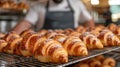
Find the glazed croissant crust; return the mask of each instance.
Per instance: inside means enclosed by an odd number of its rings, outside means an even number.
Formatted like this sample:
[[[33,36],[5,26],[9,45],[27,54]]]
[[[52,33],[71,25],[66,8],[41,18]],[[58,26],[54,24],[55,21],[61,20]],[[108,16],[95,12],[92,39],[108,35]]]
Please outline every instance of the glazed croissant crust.
[[[67,37],[62,44],[63,46],[67,51],[69,55],[74,56],[78,56],[82,55],[83,56],[88,55],[88,53],[86,45],[81,41],[79,37],[78,37],[70,36],[72,37]]]
[[[15,32],[12,32],[8,33],[5,37],[5,39],[8,43],[6,47],[4,48],[4,52],[10,53],[13,54],[21,54],[19,51],[18,53],[20,44],[22,41],[22,37],[21,37],[17,34]]]
[[[39,43],[39,45],[34,53],[34,57],[40,61],[43,62],[50,62],[59,63],[63,63],[68,62],[68,56],[67,52],[62,46],[59,42],[56,41],[51,39],[48,39],[46,40],[41,43]]]
[[[74,56],[87,55],[88,55],[88,52],[85,44],[81,41],[79,37],[75,37],[79,35],[75,35],[75,34],[76,33],[70,34],[74,36],[67,36],[64,34],[59,34],[54,32],[52,33],[47,34],[47,38],[53,39],[61,43],[62,45],[67,51],[69,55]],[[78,34],[78,33],[77,32],[77,34]]]
[[[22,38],[23,36],[23,39],[21,43],[20,49],[20,53],[21,52],[23,56],[32,56],[32,54],[29,49],[29,45],[31,45],[29,43],[31,38],[35,35],[37,34],[32,30],[25,30],[21,35]],[[32,42],[33,42],[33,41],[32,40]]]
[[[3,49],[7,46],[7,42],[4,40],[0,39],[0,52],[3,52]]]
[[[108,30],[104,30],[102,31],[101,31],[100,35],[97,37],[100,39],[104,46],[111,46],[120,45],[120,41],[117,36],[112,33],[112,32]]]
[[[80,38],[86,45],[88,49],[103,48],[103,45],[99,39],[95,36],[89,32],[86,32],[80,36]]]

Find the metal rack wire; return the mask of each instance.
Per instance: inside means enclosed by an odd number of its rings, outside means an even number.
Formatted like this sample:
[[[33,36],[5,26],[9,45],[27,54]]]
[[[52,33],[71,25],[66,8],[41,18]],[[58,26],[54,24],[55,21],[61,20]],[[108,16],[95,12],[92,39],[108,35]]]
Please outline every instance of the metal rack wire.
[[[89,55],[88,56],[80,57],[71,57],[73,56],[69,57],[69,62],[68,63],[60,64],[46,63],[44,63],[40,62],[32,57],[26,58],[21,56],[9,54],[4,53],[0,53],[0,66],[9,67],[61,67],[70,65],[84,60],[94,57],[99,55],[108,53],[112,51],[114,51],[120,49],[120,47],[116,46],[118,47],[107,47],[103,49],[99,49],[98,51],[98,49],[94,50],[90,50],[89,53]],[[118,56],[120,56],[119,54]]]

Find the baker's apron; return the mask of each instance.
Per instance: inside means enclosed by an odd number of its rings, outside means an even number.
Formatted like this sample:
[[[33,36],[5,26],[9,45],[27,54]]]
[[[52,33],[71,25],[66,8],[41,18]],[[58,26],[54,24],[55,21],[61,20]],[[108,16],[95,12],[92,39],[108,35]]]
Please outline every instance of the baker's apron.
[[[69,0],[67,0],[68,4],[68,7],[70,7],[70,10],[68,11],[50,11],[48,10],[49,6],[49,0],[48,1],[46,7],[46,13],[45,22],[43,28],[44,29],[63,29],[70,28],[74,28],[74,12],[70,4]]]

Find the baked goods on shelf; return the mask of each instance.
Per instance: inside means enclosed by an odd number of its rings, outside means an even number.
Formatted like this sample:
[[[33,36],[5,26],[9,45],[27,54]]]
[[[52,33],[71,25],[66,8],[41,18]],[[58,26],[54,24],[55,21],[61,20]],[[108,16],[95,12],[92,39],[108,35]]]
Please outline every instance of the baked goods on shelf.
[[[16,9],[20,10],[24,10],[24,9],[28,10],[29,8],[29,6],[23,2],[21,2],[17,4],[17,8]]]
[[[10,1],[9,0],[5,1],[0,1],[0,8],[7,9],[20,10],[24,10],[24,9],[28,10],[29,8],[30,7],[26,4],[22,2],[18,3],[13,2],[15,1]]]
[[[103,62],[105,58],[103,55],[98,55],[100,56],[96,56],[95,59],[101,61],[99,62]]]
[[[89,67],[89,64],[85,63],[80,63],[74,66],[75,67]]]
[[[94,49],[99,48],[99,49],[104,47],[100,40],[95,36],[89,32],[86,32],[80,36],[80,38],[86,45],[88,49]]]
[[[111,57],[104,57],[103,55],[100,55],[93,58],[89,59],[88,60],[82,61],[75,65],[74,67],[115,67],[116,63],[115,59],[111,58]],[[98,59],[97,58],[101,58],[102,59],[102,61]],[[98,57],[96,58],[96,57]],[[103,59],[104,58],[104,59]]]
[[[115,67],[116,61],[112,58],[107,58],[103,61],[103,65],[108,65],[112,67]]]

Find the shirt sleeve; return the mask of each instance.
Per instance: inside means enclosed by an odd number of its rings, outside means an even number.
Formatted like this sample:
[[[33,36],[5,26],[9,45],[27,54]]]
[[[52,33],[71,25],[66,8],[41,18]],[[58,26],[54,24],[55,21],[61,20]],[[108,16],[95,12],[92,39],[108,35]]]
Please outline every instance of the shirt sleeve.
[[[80,22],[84,22],[92,19],[92,17],[86,8],[84,4],[80,1],[79,3],[80,9],[79,7],[80,11],[80,17],[79,15]]]
[[[25,20],[26,20],[30,22],[31,24],[35,25],[37,23],[38,19],[38,13],[36,9],[35,10],[35,6],[34,6],[32,7],[31,7],[27,14],[26,13]]]

